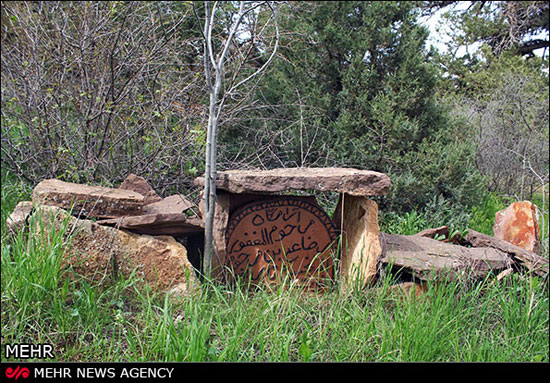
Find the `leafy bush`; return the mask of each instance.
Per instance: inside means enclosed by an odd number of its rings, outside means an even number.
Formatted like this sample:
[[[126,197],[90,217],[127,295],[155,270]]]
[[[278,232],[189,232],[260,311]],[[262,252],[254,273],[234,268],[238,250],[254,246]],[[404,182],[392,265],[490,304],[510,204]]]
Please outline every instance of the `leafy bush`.
[[[191,183],[191,178],[201,171],[204,143],[200,125],[203,111],[202,74],[201,68],[191,69],[197,60],[193,45],[200,32],[192,27],[195,20],[189,3],[64,2],[2,3],[2,102],[2,167],[10,170],[13,174],[34,184],[45,178],[57,177],[72,182],[115,184],[121,181],[131,172],[145,176],[161,194],[164,186]]]

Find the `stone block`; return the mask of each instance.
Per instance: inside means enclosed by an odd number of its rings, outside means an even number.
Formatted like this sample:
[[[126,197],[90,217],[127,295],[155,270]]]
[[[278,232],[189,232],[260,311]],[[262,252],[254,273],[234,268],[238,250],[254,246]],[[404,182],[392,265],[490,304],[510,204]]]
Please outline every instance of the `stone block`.
[[[513,203],[505,209],[496,213],[495,218],[495,223],[493,227],[494,237],[503,240],[537,254],[540,254],[540,241],[539,226],[537,216],[537,209],[535,205],[528,201]]]
[[[377,268],[382,249],[379,239],[378,206],[375,202],[365,197],[360,197],[343,194],[340,198],[333,217],[336,227],[341,230],[342,236],[340,266],[340,276],[343,280],[344,289],[353,286],[357,288],[362,288],[373,283],[377,275]]]
[[[68,210],[72,208],[72,213],[76,216],[100,218],[114,218],[129,215],[137,215],[141,214],[144,202],[144,197],[139,193],[132,191],[95,186],[84,185],[65,182],[55,179],[41,181],[34,189],[32,195],[32,200],[35,204],[42,205],[56,206],[63,209]]]
[[[58,231],[67,224],[66,238],[69,243],[62,264],[62,268],[70,267],[78,274],[91,281],[99,282],[111,278],[119,273],[128,278],[134,271],[137,277],[150,284],[155,291],[167,292],[175,296],[184,296],[190,293],[199,286],[198,279],[192,266],[188,259],[185,247],[177,242],[171,236],[158,236],[140,235],[100,225],[90,220],[78,219],[69,215],[65,210],[52,206],[39,206],[31,219],[34,223],[30,230],[31,235],[40,236],[46,241],[54,230]],[[43,224],[38,224],[41,218]]]

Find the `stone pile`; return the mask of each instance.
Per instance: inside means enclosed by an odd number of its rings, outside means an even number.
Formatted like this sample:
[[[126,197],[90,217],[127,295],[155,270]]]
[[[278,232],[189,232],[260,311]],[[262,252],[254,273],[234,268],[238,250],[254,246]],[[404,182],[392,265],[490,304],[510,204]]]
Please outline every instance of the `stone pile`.
[[[308,281],[317,274],[320,278],[331,273],[332,259],[340,254],[339,276],[346,282],[342,285],[359,284],[363,286],[373,281],[381,251],[378,222],[378,206],[367,197],[387,194],[391,181],[387,175],[372,171],[347,168],[286,168],[269,170],[234,170],[218,172],[216,181],[217,193],[214,222],[215,257],[213,257],[213,274],[227,281],[227,270],[231,270],[230,278],[236,275],[246,275],[250,272],[253,281],[274,279],[272,267],[279,263],[280,252],[286,256],[287,269],[298,272],[293,276]],[[332,220],[322,210],[313,196],[285,196],[280,193],[294,190],[307,191],[337,192],[340,196],[339,208]],[[227,228],[241,222],[240,214],[248,209],[252,216],[255,208],[266,212],[266,216],[261,216],[262,222],[257,225],[250,223],[242,233],[241,240],[232,237],[228,244]],[[246,234],[263,231],[268,234],[270,243],[265,245],[261,239],[256,244],[253,239],[249,246],[233,247],[233,243],[247,243]],[[314,245],[325,243],[325,247],[317,250],[319,254],[314,260],[305,249]],[[195,180],[197,186],[204,186],[204,178],[200,177]],[[307,213],[317,210],[316,219]],[[339,244],[338,233],[343,233],[343,241]],[[289,199],[303,201],[292,205]],[[302,248],[296,255],[293,250]],[[324,265],[325,274],[319,269]]]
[[[426,230],[411,236],[380,233],[378,218],[378,205],[368,197],[387,194],[391,180],[384,174],[365,170],[337,168],[296,168],[264,171],[236,170],[218,172],[214,229],[213,277],[228,283],[238,276],[245,276],[255,284],[279,282],[283,271],[302,283],[315,288],[340,279],[343,290],[372,286],[383,269],[398,273],[409,281],[402,290],[421,294],[426,288],[425,281],[441,278],[483,278],[492,273],[501,278],[515,271],[525,271],[547,279],[548,261],[537,254],[538,225],[534,206],[526,202],[515,204],[496,216],[494,238],[471,230],[466,236],[451,235],[447,226]],[[197,206],[180,194],[161,198],[143,178],[130,174],[118,189],[73,184],[55,180],[45,180],[37,185],[32,195],[32,202],[20,202],[7,221],[9,229],[16,232],[28,227],[29,217],[38,214],[53,217],[49,225],[29,227],[30,233],[59,229],[62,222],[70,224],[73,245],[63,261],[80,274],[99,281],[117,272],[127,276],[134,271],[158,290],[184,296],[199,286],[196,271],[200,269],[203,248],[204,226],[201,210],[202,203]],[[311,190],[339,193],[339,200],[333,215],[328,215],[317,202],[315,196],[302,194]],[[195,179],[196,186],[204,186],[204,177]]]
[[[71,246],[63,261],[63,266],[69,266],[79,274],[91,280],[99,281],[119,273],[127,277],[134,272],[155,289],[178,296],[186,295],[199,286],[195,268],[188,259],[192,258],[185,247],[175,239],[183,236],[187,239],[203,235],[202,220],[194,213],[187,215],[187,211],[198,212],[198,208],[181,194],[160,199],[144,178],[131,174],[118,189],[69,183],[54,179],[44,180],[37,185],[32,194],[32,202],[20,202],[7,220],[7,228],[13,232],[23,231],[29,222],[34,222],[28,229],[31,235],[47,236],[53,229],[59,231],[62,225],[68,225],[67,233],[71,236]]]
[[[455,235],[449,238],[449,228],[445,226],[426,230],[414,236],[392,235],[379,232],[378,205],[367,197],[387,194],[391,181],[385,174],[364,170],[336,168],[288,168],[262,171],[238,170],[217,172],[217,196],[214,227],[215,253],[213,271],[227,279],[226,271],[231,269],[230,278],[236,275],[249,275],[253,281],[274,279],[273,268],[281,265],[280,252],[287,253],[286,258],[297,278],[307,279],[312,275],[303,271],[308,268],[319,274],[318,264],[313,264],[306,250],[314,237],[327,246],[324,250],[317,249],[321,261],[332,266],[331,257],[338,257],[337,278],[341,278],[344,289],[351,286],[362,288],[373,284],[382,269],[389,267],[412,280],[422,282],[432,278],[457,278],[464,276],[481,279],[491,273],[503,275],[513,270],[524,270],[544,277],[548,276],[548,261],[540,257],[529,248],[525,249],[501,239],[497,235],[493,238],[471,230],[465,238]],[[289,199],[301,199],[302,208],[311,204],[318,210],[319,206],[313,196],[281,196],[291,190],[333,192],[339,193],[339,202],[332,216],[332,226],[319,216],[322,225],[308,216],[305,210],[292,205]],[[305,228],[309,221],[318,235],[309,236]],[[197,186],[204,186],[204,178],[200,177],[195,180]],[[242,229],[236,235],[234,226]],[[294,249],[303,249],[297,256]],[[327,238],[332,238],[332,242],[327,245]],[[281,204],[281,199],[289,201]],[[417,286],[417,292],[423,289]]]

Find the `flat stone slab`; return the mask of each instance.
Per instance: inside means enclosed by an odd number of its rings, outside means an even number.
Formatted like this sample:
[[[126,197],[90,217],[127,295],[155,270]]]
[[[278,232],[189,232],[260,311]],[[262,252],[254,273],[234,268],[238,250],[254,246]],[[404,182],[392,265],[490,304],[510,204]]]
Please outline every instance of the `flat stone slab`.
[[[486,276],[491,270],[496,272],[508,269],[516,262],[499,249],[488,247],[469,248],[446,243],[429,238],[418,236],[395,235],[380,233],[380,239],[383,250],[382,263],[391,264],[393,268],[403,270],[421,280],[427,280],[433,277],[443,276],[455,278],[463,274],[479,278]]]
[[[173,195],[156,202],[147,204],[143,206],[143,214],[175,214],[182,213],[187,210],[191,208],[195,208],[195,211],[198,211],[198,207],[194,203],[187,200],[184,195],[178,194],[177,195]]]
[[[185,235],[204,232],[203,221],[195,217],[188,217],[182,213],[173,213],[171,214],[149,214],[137,216],[130,216],[104,220],[97,221],[96,223],[101,225],[112,226],[117,228],[124,229],[140,234],[157,235]]]
[[[269,194],[278,193],[290,190],[314,190],[326,192],[334,192],[345,193],[355,196],[364,196],[385,195],[391,184],[390,178],[385,174],[373,171],[348,168],[281,168],[269,170],[230,170],[217,172],[216,188],[236,194],[247,193],[265,193]],[[195,179],[196,186],[204,186],[204,177],[199,177]]]
[[[510,243],[504,240],[486,235],[470,229],[468,233],[465,237],[465,242],[469,245],[475,247],[489,247],[497,250],[505,254],[517,264],[529,272],[536,274],[544,278],[548,278],[549,268],[549,261],[533,252]]]
[[[41,182],[36,186],[32,194],[32,199],[33,203],[42,205],[55,206],[67,210],[73,209],[72,214],[86,217],[105,218],[112,218],[129,215],[137,215],[141,214],[144,201],[144,196],[134,191],[95,186],[84,185],[66,182],[55,179],[49,179]]]

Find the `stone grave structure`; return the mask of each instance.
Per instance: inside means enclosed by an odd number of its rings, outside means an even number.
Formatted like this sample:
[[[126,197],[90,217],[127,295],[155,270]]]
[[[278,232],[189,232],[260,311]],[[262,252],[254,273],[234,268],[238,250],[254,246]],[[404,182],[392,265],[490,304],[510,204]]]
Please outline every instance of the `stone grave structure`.
[[[238,274],[256,284],[278,282],[284,272],[305,285],[317,288],[338,279],[343,289],[371,286],[382,270],[395,273],[399,281],[408,281],[402,289],[421,295],[427,280],[468,278],[482,279],[494,273],[499,281],[514,271],[548,279],[549,261],[535,252],[538,248],[531,239],[538,237],[537,209],[528,202],[516,203],[496,215],[493,237],[469,229],[465,236],[451,234],[447,226],[424,230],[414,235],[385,234],[379,231],[378,205],[367,197],[387,194],[391,181],[386,175],[372,171],[343,168],[289,168],[264,171],[234,170],[218,172],[214,234],[213,276],[228,283]],[[71,228],[64,234],[71,237],[71,246],[64,255],[63,264],[89,279],[103,281],[111,275],[136,273],[157,290],[180,296],[192,294],[200,284],[204,233],[202,209],[179,194],[161,198],[142,177],[130,174],[119,188],[74,184],[54,179],[41,181],[32,192],[32,201],[20,201],[5,222],[11,236],[25,231],[28,235],[44,237],[66,225]],[[291,190],[339,192],[339,201],[331,218],[311,195],[284,195]],[[203,187],[205,178],[198,177],[194,183]]]
[[[242,170],[221,171],[217,173],[217,195],[214,222],[215,251],[212,268],[213,275],[226,280],[231,277],[224,271],[231,270],[232,274],[249,276],[253,282],[276,280],[280,277],[279,272],[285,270],[300,281],[316,285],[334,277],[333,259],[337,256],[336,252],[340,250],[340,273],[347,282],[364,285],[372,281],[381,252],[379,234],[377,205],[366,197],[386,194],[391,182],[387,175],[373,171],[344,168],[285,168],[262,171]],[[333,219],[319,206],[313,196],[286,196],[281,194],[293,190],[311,190],[340,193],[340,199]],[[194,183],[199,186],[204,186],[204,177],[198,177]],[[343,243],[338,243],[338,233],[343,233]]]

